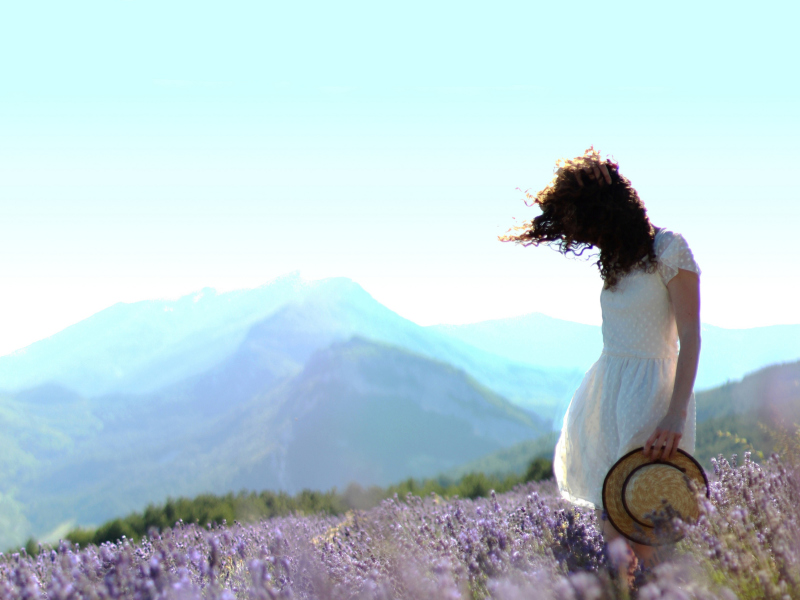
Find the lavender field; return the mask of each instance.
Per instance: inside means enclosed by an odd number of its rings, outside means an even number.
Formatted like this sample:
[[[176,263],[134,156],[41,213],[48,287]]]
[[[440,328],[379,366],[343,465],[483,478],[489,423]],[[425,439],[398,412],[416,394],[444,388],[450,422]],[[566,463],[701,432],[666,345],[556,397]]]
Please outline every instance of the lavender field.
[[[605,554],[592,511],[575,510],[557,497],[553,481],[522,485],[507,493],[476,500],[407,497],[390,499],[371,510],[332,517],[294,515],[253,524],[196,525],[183,523],[134,543],[127,540],[82,548],[63,542],[56,548],[43,548],[35,558],[23,552],[0,556],[0,598],[48,598],[52,599],[105,598],[255,598],[389,599],[394,598],[493,598],[511,600],[526,598],[590,599],[611,598],[800,598],[800,479],[795,460],[784,464],[775,456],[760,466],[745,455],[743,463],[716,460],[709,499],[703,499],[701,520],[693,526],[675,522],[687,532],[669,560],[650,572],[639,572],[631,593],[618,582],[611,567],[618,545]]]

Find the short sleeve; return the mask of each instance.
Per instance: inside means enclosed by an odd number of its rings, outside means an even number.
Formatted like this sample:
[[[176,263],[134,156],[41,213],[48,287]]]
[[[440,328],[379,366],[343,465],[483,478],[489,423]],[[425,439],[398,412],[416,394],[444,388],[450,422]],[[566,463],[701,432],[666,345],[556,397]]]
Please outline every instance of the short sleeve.
[[[684,237],[680,234],[667,230],[661,230],[655,241],[655,252],[658,263],[657,269],[665,285],[678,274],[679,268],[695,272],[699,275],[701,271]]]

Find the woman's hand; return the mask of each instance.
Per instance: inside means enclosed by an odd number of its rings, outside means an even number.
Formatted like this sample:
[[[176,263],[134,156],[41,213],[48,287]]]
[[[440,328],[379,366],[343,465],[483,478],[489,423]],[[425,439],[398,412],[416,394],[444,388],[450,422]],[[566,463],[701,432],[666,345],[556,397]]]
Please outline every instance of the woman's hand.
[[[596,181],[601,187],[605,184],[611,185],[612,181],[606,162],[592,146],[583,153],[581,169],[574,172],[579,186],[583,186],[583,182],[581,176],[581,171],[591,180]]]
[[[679,443],[682,437],[688,411],[684,410],[677,413],[672,411],[668,412],[662,420],[660,421],[655,430],[645,443],[643,453],[647,457],[653,460],[663,459],[670,460],[676,455]]]
[[[608,165],[617,168],[617,164],[609,159],[603,159],[598,151],[591,147],[584,151],[583,157],[578,157],[574,159],[566,161],[559,160],[558,165],[567,165],[571,167],[578,167],[573,171],[578,184],[581,188],[584,184],[582,175],[602,186],[606,184],[611,185],[612,181]],[[556,171],[558,175],[562,172],[563,166]]]
[[[592,162],[590,166],[582,168],[583,173],[590,179],[598,182],[600,186],[613,183],[611,177],[605,162]],[[581,171],[575,171],[575,175],[579,185],[583,187],[583,182],[581,176]]]

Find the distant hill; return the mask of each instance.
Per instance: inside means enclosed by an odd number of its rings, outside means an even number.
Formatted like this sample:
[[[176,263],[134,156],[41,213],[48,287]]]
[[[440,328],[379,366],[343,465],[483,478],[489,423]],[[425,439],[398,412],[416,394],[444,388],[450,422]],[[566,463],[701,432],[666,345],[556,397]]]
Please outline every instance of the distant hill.
[[[523,475],[532,461],[537,458],[544,458],[552,460],[555,446],[558,438],[558,432],[548,432],[535,438],[523,441],[468,462],[462,464],[446,473],[450,478],[457,479],[471,473],[483,473],[489,475],[505,475],[510,474]]]
[[[84,398],[64,388],[49,385],[14,395],[0,393],[0,497],[0,547],[12,540],[18,542],[24,540],[33,528],[27,517],[32,514],[29,506],[19,499],[20,492],[31,489],[31,482],[61,458],[74,454],[85,441],[96,437],[103,427],[102,422],[92,413],[90,403]]]
[[[266,326],[285,330],[281,343],[299,344],[290,335],[305,336],[306,351],[324,347],[326,342],[358,335],[409,349],[465,369],[483,383],[518,404],[554,419],[566,404],[580,377],[597,358],[602,348],[601,328],[534,314],[461,326],[443,325],[422,328],[382,306],[354,282],[342,278],[308,282],[292,274],[255,289],[218,294],[209,288],[173,301],[147,301],[130,304],[117,304],[42,341],[0,358],[0,390],[14,392],[48,383],[60,385],[87,397],[117,393],[149,393],[211,370],[237,350],[254,325],[278,317]],[[800,324],[735,330],[704,325],[700,367],[696,386],[698,390],[711,388],[767,365],[800,359]]]
[[[774,427],[800,422],[800,361],[790,363],[773,365],[749,374],[740,381],[732,382],[714,389],[698,393],[697,398],[698,421],[732,415],[751,415]]]
[[[794,430],[800,423],[800,361],[767,367],[750,374],[742,379],[696,395],[698,419],[698,458],[706,462],[720,453],[727,456],[735,452],[741,456],[748,449],[760,451],[767,457],[773,448],[773,439],[761,426],[774,430]]]
[[[316,354],[303,371],[280,396],[293,399],[284,403],[276,418],[289,423],[291,432],[286,434],[285,453],[281,464],[281,489],[319,488],[323,480],[322,488],[354,481],[383,485],[397,480],[400,472],[412,477],[430,476],[515,442],[541,435],[549,426],[481,385],[461,370],[394,348],[355,339]]]
[[[261,288],[218,295],[209,289],[173,302],[158,301],[118,304],[20,352],[0,358],[0,389],[11,392],[52,382],[87,397],[112,394],[136,394],[163,391],[190,378],[208,373],[227,361],[247,343],[259,345],[276,376],[295,373],[313,351],[355,335],[395,345],[466,370],[483,384],[523,407],[551,419],[572,389],[576,373],[546,370],[510,360],[473,347],[404,319],[378,302],[352,280],[337,278],[308,283],[296,277],[286,277]]]
[[[4,481],[18,490],[13,497],[30,530],[40,537],[67,520],[85,524],[97,523],[171,496],[244,489],[279,489],[295,492],[303,488],[320,489],[345,486],[350,482],[384,485],[409,477],[428,478],[513,443],[542,435],[549,426],[483,386],[460,369],[395,347],[355,338],[315,352],[300,371],[247,396],[193,396],[198,390],[212,389],[212,378],[204,381],[209,387],[185,385],[184,394],[105,397],[88,400],[73,395],[72,404],[81,407],[69,418],[83,421],[84,435],[69,437],[70,422],[50,423],[43,405],[49,393],[67,393],[53,387],[6,398],[23,413],[26,402],[37,401],[43,408],[30,425],[36,432],[50,425],[64,439],[59,453],[46,448],[27,455],[25,469]],[[31,437],[20,422],[18,452],[25,447],[22,439]],[[0,546],[12,543],[3,536]]]
[[[533,313],[516,317],[486,321],[464,325],[433,325],[430,329],[447,335],[475,347],[509,359],[544,368],[585,371],[598,359],[603,345],[600,327],[557,319],[538,313]]]
[[[542,433],[549,427],[554,410],[571,389],[570,374],[548,372],[504,359],[418,326],[385,308],[351,280],[333,279],[307,284],[288,278],[265,288],[227,297],[206,292],[174,302],[119,305],[19,353],[0,359],[0,374],[5,373],[5,385],[23,381],[37,385],[0,394],[0,424],[13,433],[0,440],[0,540],[31,530],[40,535],[72,519],[91,524],[174,494],[193,494],[203,491],[225,492],[236,487],[290,489],[304,484],[317,489],[346,484],[349,477],[388,483],[404,477],[434,475],[465,460]],[[393,434],[385,427],[426,416],[415,429],[429,434],[430,408],[420,408],[402,418],[387,404],[381,408],[385,423],[374,423],[379,415],[370,413],[368,429],[347,429],[352,420],[340,423],[335,412],[326,423],[349,445],[377,458],[361,465],[326,448],[323,456],[340,462],[317,471],[307,465],[306,446],[292,445],[289,431],[323,442],[325,428],[310,426],[319,407],[294,425],[276,416],[278,408],[306,401],[313,359],[356,338],[383,349],[393,346],[398,367],[406,355],[437,366],[425,371],[406,392],[421,402],[438,392],[449,394],[447,402],[473,402],[474,393],[496,408],[502,404],[506,419],[518,419],[517,428],[484,429],[496,421],[485,416],[453,430],[440,423],[436,430],[448,441],[435,452],[424,442],[418,455],[403,447],[402,456],[416,456],[411,463],[399,462],[399,455],[360,448],[354,432],[406,435],[406,425]],[[350,375],[369,381],[369,368],[389,377],[378,359],[361,363],[366,371]],[[440,371],[470,384],[440,386]],[[241,422],[261,424],[259,430],[243,434]],[[315,379],[315,393],[326,394],[324,382]],[[359,398],[352,389],[339,404]],[[457,457],[449,455],[446,448],[458,449]],[[400,391],[401,379],[392,384]]]
[[[539,314],[530,314],[518,317],[487,321],[465,325],[436,325],[429,328],[475,347],[508,359],[542,368],[585,371],[596,361],[602,350],[602,335],[600,327],[559,320]],[[800,325],[782,325],[744,329],[727,329],[703,324],[702,329],[702,349],[695,389],[700,390],[709,389],[740,378],[751,372],[768,365],[800,359]]]
[[[781,325],[743,329],[726,329],[703,324],[701,357],[696,388],[701,390],[720,385],[729,380],[737,380],[757,370],[772,365],[800,360],[800,325]]]
[[[0,357],[0,390],[14,391],[54,382],[86,396],[115,392],[139,393],[152,391],[208,369],[236,349],[252,325],[275,311],[291,299],[300,296],[316,284],[302,281],[297,275],[289,275],[257,289],[218,294],[214,289],[205,289],[173,301],[157,300],[116,304],[51,336],[9,355]]]

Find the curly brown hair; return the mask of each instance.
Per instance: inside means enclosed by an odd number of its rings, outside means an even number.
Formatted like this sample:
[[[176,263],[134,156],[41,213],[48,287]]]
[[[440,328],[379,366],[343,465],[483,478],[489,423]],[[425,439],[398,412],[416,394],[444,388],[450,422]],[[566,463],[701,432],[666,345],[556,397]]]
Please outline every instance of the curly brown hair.
[[[597,151],[590,147],[582,157],[558,161],[555,176],[549,185],[534,195],[526,192],[528,206],[538,205],[543,213],[532,220],[510,230],[499,240],[516,242],[525,246],[547,244],[556,247],[559,252],[579,256],[588,249],[596,247],[599,251],[597,264],[606,289],[613,289],[621,277],[638,267],[650,271],[655,268],[656,260],[653,244],[655,230],[650,222],[644,205],[628,179],[621,175],[617,164],[609,160],[603,160]],[[591,175],[602,163],[611,177],[611,184]]]

